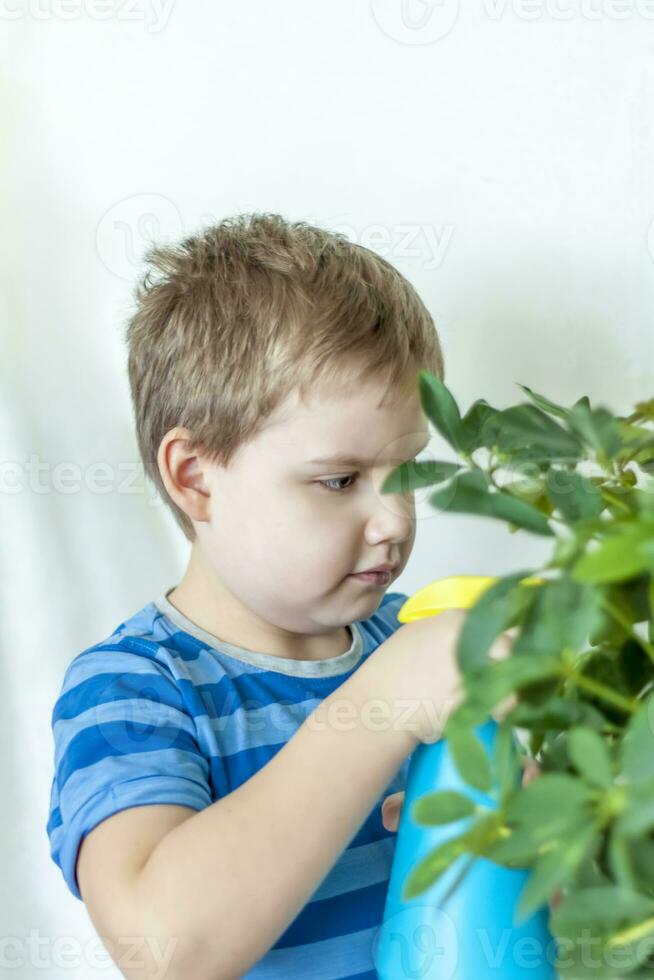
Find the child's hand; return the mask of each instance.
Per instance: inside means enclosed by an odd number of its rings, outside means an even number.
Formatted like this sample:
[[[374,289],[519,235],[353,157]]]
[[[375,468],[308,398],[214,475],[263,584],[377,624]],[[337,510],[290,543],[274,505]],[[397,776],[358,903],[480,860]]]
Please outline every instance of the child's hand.
[[[382,822],[385,829],[391,832],[397,832],[405,796],[404,790],[387,796],[382,804]],[[541,774],[541,767],[535,759],[528,757],[521,759],[523,767],[522,785],[526,786]],[[550,902],[550,910],[554,911],[563,898],[562,893],[557,891]]]

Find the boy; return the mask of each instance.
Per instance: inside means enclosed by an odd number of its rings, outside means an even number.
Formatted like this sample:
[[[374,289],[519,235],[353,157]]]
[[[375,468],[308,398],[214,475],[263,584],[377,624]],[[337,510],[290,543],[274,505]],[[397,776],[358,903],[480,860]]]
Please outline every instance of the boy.
[[[52,716],[56,762],[48,830],[52,855],[73,894],[82,901],[125,977],[375,979],[374,944],[380,927],[394,850],[394,831],[411,753],[420,740],[435,739],[434,723],[399,710],[392,722],[363,716],[366,707],[437,697],[439,710],[455,697],[456,677],[452,655],[462,616],[456,611],[417,624],[410,643],[396,616],[407,595],[386,590],[406,567],[416,533],[413,494],[381,494],[388,473],[426,448],[430,431],[418,397],[417,374],[423,368],[443,378],[443,359],[433,320],[410,284],[383,258],[335,234],[270,213],[228,219],[177,245],[153,248],[127,331],[128,367],[139,450],[145,467],[192,546],[182,582],[122,622],[110,636],[79,654],[69,665]],[[390,793],[395,806],[382,823],[381,803]],[[434,678],[434,637],[440,642],[439,677]],[[373,577],[359,574],[381,564],[391,570]]]

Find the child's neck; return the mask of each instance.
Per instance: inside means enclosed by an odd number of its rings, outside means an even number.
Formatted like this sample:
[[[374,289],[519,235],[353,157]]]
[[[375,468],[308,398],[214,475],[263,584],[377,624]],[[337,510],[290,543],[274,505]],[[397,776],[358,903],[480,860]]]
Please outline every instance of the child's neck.
[[[218,579],[212,569],[208,568],[198,547],[194,543],[188,565],[182,580],[167,596],[169,602],[194,624],[217,639],[252,651],[295,660],[318,660],[329,659],[346,653],[352,645],[352,634],[346,626],[338,627],[329,633],[306,635],[290,633],[264,621],[239,601]]]

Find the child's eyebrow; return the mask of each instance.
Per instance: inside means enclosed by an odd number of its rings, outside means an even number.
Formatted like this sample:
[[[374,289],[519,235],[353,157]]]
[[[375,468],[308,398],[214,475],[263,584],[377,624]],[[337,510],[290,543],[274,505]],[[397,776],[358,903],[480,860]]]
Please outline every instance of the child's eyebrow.
[[[307,461],[309,464],[322,465],[356,466],[367,467],[373,466],[376,460],[361,459],[345,454],[340,454],[331,456],[315,458]],[[424,445],[412,455],[416,455],[424,450],[429,444],[429,438]]]

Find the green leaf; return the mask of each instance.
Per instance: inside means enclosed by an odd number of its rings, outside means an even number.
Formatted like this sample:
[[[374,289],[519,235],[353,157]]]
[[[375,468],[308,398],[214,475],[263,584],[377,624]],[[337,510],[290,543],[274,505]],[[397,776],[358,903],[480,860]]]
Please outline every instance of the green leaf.
[[[576,651],[586,648],[588,635],[602,619],[602,605],[604,590],[594,585],[576,582],[567,575],[562,575],[557,579],[548,581],[534,590],[535,597],[527,612],[522,628],[512,647],[513,656],[535,653],[546,653],[559,656],[565,648]]]
[[[654,435],[641,440],[636,445],[632,444],[624,451],[627,458],[632,460],[642,469],[649,473],[652,472],[652,464],[654,460]]]
[[[613,517],[616,522],[623,522],[617,525],[619,531],[626,521],[632,523],[637,516],[638,504],[637,490],[633,487],[606,482],[600,487],[605,503],[605,511]],[[610,526],[604,525],[602,531],[613,533],[616,525]]]
[[[597,453],[603,453],[609,458],[613,457],[619,452],[623,445],[620,429],[616,419],[608,410],[602,407],[591,409],[589,405],[579,402],[571,409],[568,419],[568,426],[584,444]]]
[[[501,465],[502,470],[514,470],[524,477],[526,481],[539,486],[544,484],[546,475],[551,465],[551,458],[545,450],[536,445],[526,445],[521,448],[514,448],[508,454],[497,451],[498,436],[496,436],[493,446],[497,462]],[[499,434],[500,427],[497,422]]]
[[[430,826],[445,824],[467,817],[474,813],[477,805],[468,797],[458,792],[450,790],[443,790],[438,792],[431,793],[416,800],[413,806],[411,815],[413,820],[417,823]]]
[[[572,765],[569,758],[568,751],[568,731],[553,732],[540,748],[540,759],[542,768],[545,773],[555,772],[557,771],[565,773]]]
[[[621,584],[614,585],[610,587],[622,596],[623,606],[631,623],[647,621],[650,617],[650,611],[649,592],[652,580],[652,576],[648,571],[638,577],[630,580],[626,586]]]
[[[487,848],[483,856],[495,863],[508,867],[529,867],[538,855],[542,844],[534,839],[527,829],[523,828],[515,830],[495,841]]]
[[[548,901],[556,891],[572,881],[578,867],[599,840],[598,828],[591,824],[577,829],[555,847],[537,860],[525,886],[522,890],[517,910],[516,923],[520,924]]]
[[[598,710],[588,703],[581,701],[576,701],[570,698],[553,697],[541,705],[519,704],[506,715],[505,721],[515,727],[522,727],[536,732],[543,733],[549,729],[560,730],[567,729],[577,724],[584,724],[600,731],[606,723],[606,719]]]
[[[560,567],[565,569],[577,560],[584,551],[587,540],[593,532],[586,533],[579,533],[579,525],[577,525],[573,534],[563,534],[557,538],[553,555],[550,562],[550,566],[555,568]]]
[[[654,521],[654,481],[649,481],[641,488],[632,488],[631,494],[635,499],[640,518],[647,523]]]
[[[581,941],[578,947],[566,948],[561,959],[557,959],[555,965],[557,970],[556,977],[562,980],[652,980],[652,961],[646,958],[641,969],[637,965],[643,956],[647,958],[652,946],[644,948],[642,943],[614,950],[608,944],[598,945],[596,941],[591,949],[587,949],[587,934]]]
[[[462,701],[451,713],[447,718],[442,737],[448,739],[454,733],[463,729],[472,729],[484,723],[488,720],[489,713],[485,705],[475,697],[468,694],[464,691],[464,697]]]
[[[544,774],[514,795],[507,803],[505,813],[507,821],[518,828],[528,830],[535,839],[542,843],[552,841],[559,837],[571,833],[576,827],[587,825],[590,814],[591,791],[581,780],[567,773],[556,772]]]
[[[636,402],[635,408],[639,415],[650,420],[654,420],[654,398],[647,399],[649,400]]]
[[[423,410],[428,418],[451,446],[458,451],[465,450],[465,440],[462,428],[462,422],[458,405],[454,397],[445,384],[437,376],[423,370],[418,373],[419,385],[419,394]]]
[[[634,525],[630,524],[627,529],[603,540],[595,550],[586,552],[574,565],[571,574],[576,581],[601,583],[624,580],[639,574],[648,567],[652,560],[645,551],[640,550],[640,544],[652,539],[652,530],[641,524]]]
[[[470,454],[476,449],[482,447],[491,448],[495,441],[496,426],[494,421],[498,413],[497,409],[493,407],[484,399],[477,399],[462,418],[461,429],[465,451]]]
[[[650,895],[654,894],[654,843],[650,833],[646,836],[640,836],[634,839],[628,839],[628,844],[636,853],[635,869],[638,886],[638,890]]]
[[[582,447],[578,438],[560,425],[545,412],[531,404],[520,404],[499,412],[496,421],[498,427],[497,436],[497,446],[501,453],[510,454],[515,451],[528,449],[542,453],[547,460],[562,459],[575,463],[580,459]]]
[[[482,593],[466,615],[457,645],[457,657],[460,668],[464,671],[473,670],[488,664],[488,653],[497,637],[515,623],[517,619],[534,600],[534,594],[538,586],[519,584],[523,579],[533,577],[533,570],[523,570],[500,578]]]
[[[579,672],[582,678],[588,678],[595,683],[599,683],[625,698],[628,701],[632,700],[622,661],[622,652],[617,654],[612,647],[609,652],[601,648],[587,655],[582,662]],[[628,707],[621,707],[609,702],[600,695],[584,691],[585,699],[600,710],[609,721],[623,728],[627,718],[632,716]]]
[[[501,806],[515,789],[521,785],[522,777],[522,768],[514,734],[512,727],[506,721],[498,724],[495,737],[491,766],[493,781],[499,786],[499,801]]]
[[[485,705],[489,713],[496,705],[510,694],[524,686],[548,678],[557,677],[563,673],[562,661],[554,655],[536,653],[528,655],[512,656],[500,661],[490,661],[487,666],[479,669],[472,675],[465,675],[465,684],[473,689],[475,698],[478,702]]]
[[[634,783],[641,782],[654,778],[654,696],[650,695],[638,712],[631,716],[622,740],[620,756],[621,772],[626,780]]]
[[[600,868],[595,856],[589,856],[580,865],[578,869],[576,884],[578,888],[591,888],[607,886],[613,884],[610,878]]]
[[[491,492],[487,478],[478,469],[457,474],[447,486],[431,495],[429,501],[434,507],[448,511],[500,518],[509,521],[515,525],[544,536],[555,535],[542,512],[525,501],[501,491]]]
[[[654,678],[652,662],[640,643],[630,637],[622,646],[617,657],[624,680],[623,686],[626,695],[635,700],[641,700],[654,687]]]
[[[601,736],[591,728],[583,726],[577,726],[570,731],[568,747],[569,755],[575,767],[582,777],[590,784],[602,789],[609,789],[613,783],[613,772],[611,759],[605,743]]]
[[[449,867],[459,858],[467,852],[465,834],[444,842],[429,853],[420,861],[407,877],[403,887],[402,900],[407,901],[421,894],[434,884]]]
[[[389,474],[381,488],[382,494],[391,493],[405,494],[420,488],[445,482],[462,469],[461,464],[444,461],[425,460],[406,463],[401,464]]]
[[[496,811],[489,813],[482,814],[475,822],[470,825],[465,834],[466,846],[469,853],[478,856],[484,855],[494,842],[499,839],[500,833],[503,823],[502,813]]]
[[[654,827],[654,777],[642,782],[631,784],[625,788],[624,808],[617,819],[615,827],[616,831],[620,836],[629,837],[636,837],[648,832]],[[642,853],[642,845],[639,841],[639,849]],[[641,853],[639,853],[639,865],[640,863]]]
[[[569,410],[553,402],[542,395],[536,393],[525,385],[519,383],[519,385],[527,394],[537,407],[544,411],[555,415],[564,420],[568,418]]]
[[[613,877],[621,886],[637,891],[637,881],[632,852],[627,839],[620,834],[614,823],[610,829],[608,836],[608,844],[607,855],[609,869]]]
[[[573,524],[581,520],[597,518],[604,509],[604,499],[598,487],[590,480],[578,472],[558,468],[549,470],[546,486],[546,492],[549,500],[567,522]]]
[[[633,424],[627,421],[622,417],[618,416],[616,419],[622,438],[625,449],[629,452],[633,451],[650,444],[654,445],[654,434],[651,429],[641,424]]]
[[[462,779],[469,785],[487,793],[491,788],[492,782],[491,766],[485,748],[473,730],[466,727],[449,725],[448,730],[448,747],[454,763]]]
[[[611,937],[650,918],[654,913],[654,901],[650,898],[623,887],[611,884],[575,890],[568,894],[552,914],[550,921],[550,930],[562,942],[563,956],[570,972],[562,975],[572,977],[623,976],[628,964],[623,955],[610,957],[610,948],[607,944]],[[614,964],[612,973],[599,972],[598,967]]]
[[[613,606],[629,627],[641,619],[647,618],[649,614],[647,608],[641,617],[642,607],[646,600],[648,576],[644,575],[639,579],[632,579],[625,583],[608,583],[605,590],[606,605]],[[590,637],[590,645],[597,646],[604,642],[618,649],[624,641],[625,633],[625,627],[604,609],[600,621]],[[638,610],[634,601],[637,600]]]

